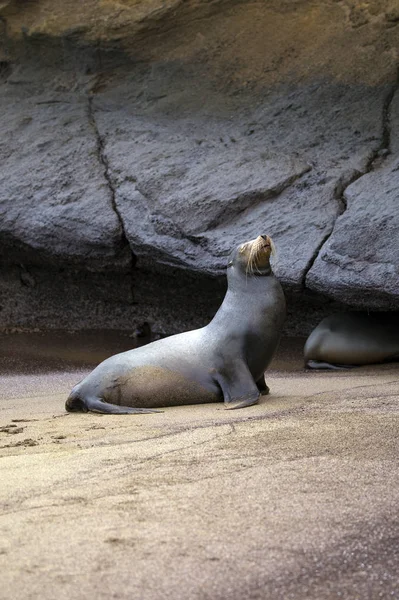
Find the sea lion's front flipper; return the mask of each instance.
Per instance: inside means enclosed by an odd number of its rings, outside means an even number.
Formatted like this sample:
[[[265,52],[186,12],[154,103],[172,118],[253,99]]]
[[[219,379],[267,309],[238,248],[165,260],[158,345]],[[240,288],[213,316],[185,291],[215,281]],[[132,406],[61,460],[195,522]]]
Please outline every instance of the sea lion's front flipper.
[[[65,407],[68,412],[95,412],[103,414],[140,414],[162,412],[162,411],[141,408],[129,407],[111,404],[104,401],[99,398],[94,397],[86,398],[82,398],[71,394],[66,403]]]
[[[222,389],[226,409],[237,409],[255,404],[259,401],[260,392],[246,364],[243,360],[237,360],[228,364],[224,365],[222,370],[217,372],[215,379]]]
[[[270,392],[270,390],[265,380],[265,376],[263,375],[256,383],[257,386],[259,391],[260,391],[261,395],[268,395]]]

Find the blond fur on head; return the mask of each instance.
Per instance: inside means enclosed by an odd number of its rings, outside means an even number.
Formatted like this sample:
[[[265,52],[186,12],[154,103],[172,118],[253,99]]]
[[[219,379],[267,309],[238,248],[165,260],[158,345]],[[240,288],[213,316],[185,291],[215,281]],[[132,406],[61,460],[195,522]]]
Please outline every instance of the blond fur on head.
[[[245,249],[250,243],[250,248],[247,265],[246,272],[247,276],[253,274],[257,271],[259,273],[261,272],[259,267],[262,260],[260,259],[264,258],[263,252],[265,248],[270,248],[270,252],[267,257],[269,259],[270,256],[275,256],[276,252],[274,243],[271,238],[267,235],[267,242],[265,245],[265,240],[260,235],[257,238],[248,243],[243,246],[242,251],[245,251]]]

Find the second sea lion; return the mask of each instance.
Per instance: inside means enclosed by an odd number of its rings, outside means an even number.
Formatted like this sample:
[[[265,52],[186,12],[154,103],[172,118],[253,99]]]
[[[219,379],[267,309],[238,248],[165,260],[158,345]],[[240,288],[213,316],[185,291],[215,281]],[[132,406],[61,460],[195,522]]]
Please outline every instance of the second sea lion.
[[[399,361],[399,313],[381,313],[349,312],[335,314],[323,319],[310,335],[306,342],[304,350],[306,367],[316,369],[336,369],[385,362]]]

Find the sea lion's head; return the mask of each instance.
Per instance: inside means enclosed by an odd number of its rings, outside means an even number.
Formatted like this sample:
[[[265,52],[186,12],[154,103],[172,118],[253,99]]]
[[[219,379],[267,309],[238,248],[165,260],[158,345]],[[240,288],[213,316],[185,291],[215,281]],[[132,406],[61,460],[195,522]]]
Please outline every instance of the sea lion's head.
[[[270,275],[272,271],[270,264],[270,256],[276,253],[272,239],[267,235],[260,235],[256,238],[242,244],[230,254],[227,267],[243,274],[247,276],[257,276]]]

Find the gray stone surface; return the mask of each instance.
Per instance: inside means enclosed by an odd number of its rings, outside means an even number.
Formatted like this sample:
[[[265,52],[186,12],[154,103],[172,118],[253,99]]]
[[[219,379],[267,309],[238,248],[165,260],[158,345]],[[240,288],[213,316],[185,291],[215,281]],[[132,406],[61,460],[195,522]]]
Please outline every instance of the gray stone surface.
[[[294,154],[269,151],[266,143],[240,135],[239,122],[235,127],[225,123],[222,118],[211,125],[201,118],[176,122],[172,117],[159,123],[150,115],[137,120],[131,112],[122,109],[114,114],[95,112],[100,132],[105,140],[105,151],[115,189],[116,203],[125,224],[127,237],[138,258],[156,259],[171,265],[180,265],[202,272],[221,273],[225,270],[226,256],[234,246],[261,231],[271,230],[259,221],[240,232],[241,214],[271,203],[283,190],[311,168],[308,163]]]
[[[347,187],[344,194],[347,210],[337,219],[332,235],[323,247],[305,281],[308,287],[326,293],[335,299],[342,300],[360,306],[378,308],[384,306],[398,309],[399,303],[399,211],[398,207],[399,191],[399,94],[396,93],[390,107],[390,154],[384,159],[374,161],[371,171]]]
[[[155,103],[142,98],[141,92],[149,76],[134,90],[123,81],[98,95],[93,104],[93,112],[104,147],[104,153],[115,192],[115,201],[124,223],[128,239],[139,259],[155,260],[211,273],[222,273],[227,255],[233,246],[264,231],[271,234],[277,245],[276,271],[287,288],[300,289],[308,267],[326,236],[330,234],[341,207],[337,192],[347,179],[366,169],[367,160],[380,145],[384,99],[390,87],[373,89],[325,83],[281,89],[253,108],[249,97],[228,101],[220,94],[207,90],[207,104],[202,107],[202,97],[193,98],[191,85],[196,83],[186,72],[187,91],[180,89],[182,73],[164,76],[160,73],[159,87],[169,92]],[[180,105],[190,106],[190,116],[181,110]],[[179,105],[171,100],[178,93]]]
[[[307,278],[306,282],[308,287],[327,294],[334,298],[359,306],[379,308],[383,306],[399,308],[399,213],[398,209],[399,183],[398,165],[390,163],[390,167],[386,167],[366,175],[348,187],[345,193],[348,208],[343,215],[337,219],[332,236],[325,244]]]
[[[61,79],[53,81],[47,72],[26,69],[10,76],[0,89],[0,230],[1,252],[5,259],[11,262],[22,260],[35,264],[51,261],[57,264],[78,264],[89,269],[114,268],[128,263],[131,254],[124,249],[122,230],[118,217],[112,207],[111,195],[98,154],[98,142],[89,120],[87,95],[79,93],[71,93],[64,88]],[[41,81],[41,85],[35,85],[35,78],[48,77]]]

